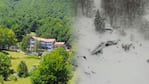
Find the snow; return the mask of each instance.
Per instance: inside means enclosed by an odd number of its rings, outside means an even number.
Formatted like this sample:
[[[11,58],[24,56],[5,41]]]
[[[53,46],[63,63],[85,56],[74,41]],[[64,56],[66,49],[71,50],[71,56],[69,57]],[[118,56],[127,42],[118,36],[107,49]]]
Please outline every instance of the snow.
[[[149,64],[147,61],[149,58],[149,41],[143,39],[139,32],[135,29],[131,29],[125,30],[126,34],[125,36],[120,35],[118,30],[116,30],[112,33],[106,32],[108,33],[100,34],[95,31],[94,25],[93,22],[93,18],[89,18],[81,16],[77,18],[77,23],[76,21],[77,26],[76,33],[78,36],[78,43],[77,58],[78,66],[77,71],[78,69],[78,75],[77,84],[149,84]],[[104,48],[103,50],[103,54],[93,55],[91,55],[91,51],[98,45],[102,42],[104,42],[110,40],[117,40],[120,39],[120,42],[116,45]],[[132,43],[135,48],[132,48],[128,51],[127,52],[122,49],[121,45],[124,44],[129,44]],[[87,59],[83,59],[82,56],[86,56]]]

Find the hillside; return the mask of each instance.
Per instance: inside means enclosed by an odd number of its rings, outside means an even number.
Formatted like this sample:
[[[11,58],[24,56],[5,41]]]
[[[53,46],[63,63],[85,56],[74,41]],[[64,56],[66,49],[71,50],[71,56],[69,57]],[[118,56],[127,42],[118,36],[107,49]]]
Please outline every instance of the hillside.
[[[148,36],[148,27],[143,27],[144,32],[142,33],[139,28],[134,26],[129,28],[125,28],[123,25],[122,27],[117,29],[113,27],[113,31],[112,33],[107,31],[102,34],[96,31],[95,30],[94,21],[94,17],[90,18],[81,15],[77,17],[77,21],[76,23],[77,27],[76,31],[78,36],[78,44],[79,46],[77,51],[78,51],[77,55],[78,67],[78,75],[77,84],[148,84],[149,82],[148,77],[149,79],[149,63],[148,65],[149,53],[148,51],[149,47],[149,41],[147,40]],[[118,40],[119,42],[115,45],[110,46],[103,48],[103,52],[96,55],[92,55],[91,53],[97,46],[103,42],[111,41],[115,41],[113,40]],[[132,44],[132,46],[128,51],[124,49],[122,45],[130,45],[128,44]],[[138,25],[139,24],[141,24],[147,20],[147,15],[149,14],[146,14],[142,21],[140,18]],[[97,5],[96,6],[97,10],[100,7],[98,1],[100,0],[94,0]]]
[[[72,27],[72,17],[74,12],[73,9],[73,5],[71,0],[31,0],[1,0],[0,3],[0,24],[1,26],[13,29],[16,34],[18,41],[21,41],[24,35],[25,35],[31,32],[35,32],[37,35],[38,36],[51,38],[55,38],[59,41],[63,41],[67,42],[70,40],[71,32],[70,34]],[[62,36],[66,36],[65,38]],[[60,34],[57,34],[58,33]]]

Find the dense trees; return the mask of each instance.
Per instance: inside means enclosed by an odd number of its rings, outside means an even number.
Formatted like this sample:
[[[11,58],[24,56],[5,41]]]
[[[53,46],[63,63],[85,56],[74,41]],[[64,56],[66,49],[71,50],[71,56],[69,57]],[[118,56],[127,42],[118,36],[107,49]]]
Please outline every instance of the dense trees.
[[[49,38],[47,37],[55,38],[58,40],[56,41],[61,41],[68,42],[70,40],[72,32],[71,32],[70,28],[71,28],[70,24],[66,23],[59,19],[53,18],[47,18],[45,22],[45,20],[41,21],[42,27],[41,25],[37,31],[37,35],[39,36]]]
[[[8,77],[11,73],[11,68],[10,70],[11,62],[10,57],[9,57],[6,55],[2,53],[0,53],[0,75],[2,75],[5,81],[6,80],[7,80]]]
[[[26,63],[23,61],[21,61],[18,67],[18,76],[20,77],[24,77],[28,76],[28,69]]]
[[[76,6],[81,8],[82,14],[88,17],[91,17],[93,12],[94,4],[94,0],[74,0],[77,2],[76,5]]]
[[[102,8],[103,8],[105,13],[109,18],[112,25],[116,24],[114,23],[118,23],[121,21],[118,19],[121,19],[124,24],[128,24],[135,20],[137,18],[138,18],[144,14],[144,10],[145,4],[147,0],[102,0]]]
[[[71,26],[72,22],[71,21],[74,11],[73,10],[74,7],[73,6],[72,0],[1,0],[0,3],[0,25],[10,28],[12,28],[16,34],[18,41],[21,41],[24,35],[29,33],[32,32],[36,32],[38,36],[47,37],[51,38],[54,37],[58,38],[58,40],[67,42],[68,41],[71,34],[70,35]],[[55,25],[56,23],[56,26],[52,27],[52,25]],[[46,28],[49,31],[45,31]],[[63,36],[66,36],[66,38],[63,38]],[[59,32],[60,34],[61,35],[57,35]],[[55,34],[55,31],[57,33]],[[51,32],[52,33],[52,37],[51,34]],[[59,22],[56,22],[57,21]],[[58,30],[59,29],[61,30]],[[67,34],[64,34],[65,33]]]
[[[67,84],[67,81],[70,79],[71,75],[72,66],[70,62],[70,57],[71,57],[68,52],[61,48],[56,50],[55,51],[48,55],[44,57],[41,63],[37,69],[37,70],[34,71],[31,78],[32,78],[32,80],[33,84]]]
[[[15,44],[17,40],[16,37],[15,32],[14,34],[13,30],[3,27],[0,26],[0,49],[5,49],[7,46],[8,50],[10,46]]]

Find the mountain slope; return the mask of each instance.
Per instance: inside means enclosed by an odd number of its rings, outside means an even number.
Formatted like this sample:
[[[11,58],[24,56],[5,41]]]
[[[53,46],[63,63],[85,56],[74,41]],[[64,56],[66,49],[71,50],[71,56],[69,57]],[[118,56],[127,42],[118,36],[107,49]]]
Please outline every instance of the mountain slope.
[[[78,37],[78,50],[77,54],[78,68],[77,67],[78,73],[78,77],[77,84],[149,84],[149,65],[148,61],[149,57],[149,51],[148,53],[149,47],[149,41],[144,39],[142,34],[139,31],[141,30],[132,28],[133,29],[127,29],[123,30],[123,28],[121,29],[114,29],[113,33],[106,32],[103,34],[99,34],[99,33],[95,31],[94,22],[93,24],[94,18],[89,18],[82,16],[78,16],[77,19],[76,26],[77,24],[77,29],[76,29]],[[95,55],[91,55],[91,51],[95,49],[101,42],[112,41],[114,40],[119,40],[118,44],[113,46],[105,47],[102,54]],[[129,45],[127,44],[132,44],[132,46],[129,51],[125,51],[125,49],[121,47],[123,46],[121,45]]]

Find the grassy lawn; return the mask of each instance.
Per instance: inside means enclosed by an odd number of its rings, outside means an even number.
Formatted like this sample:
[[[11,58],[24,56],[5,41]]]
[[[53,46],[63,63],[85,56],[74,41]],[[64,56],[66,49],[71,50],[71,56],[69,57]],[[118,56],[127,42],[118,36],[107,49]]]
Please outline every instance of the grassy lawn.
[[[9,81],[3,83],[5,84],[31,84],[31,81],[29,77],[27,78],[21,78],[16,81]]]
[[[20,61],[24,61],[27,65],[28,66],[28,70],[30,70],[33,65],[38,65],[40,61],[41,60],[37,58],[39,57],[33,56],[29,56],[21,53],[8,51],[9,54],[12,58],[11,63],[12,61],[12,70],[13,68],[16,72],[17,70],[17,68],[20,62]]]
[[[73,74],[73,76],[68,82],[68,84],[76,84],[77,78],[77,72],[76,70]]]
[[[9,51],[5,51],[9,53],[9,54],[12,58],[11,63],[12,63],[12,67],[10,67],[16,71],[17,71],[18,66],[20,62],[20,61],[24,61],[27,65],[28,66],[28,70],[30,70],[33,65],[38,65],[40,61],[40,59],[38,57],[34,56],[29,56],[21,53]],[[21,78],[16,81],[8,81],[3,84],[31,84],[31,81],[29,77],[25,78]]]

